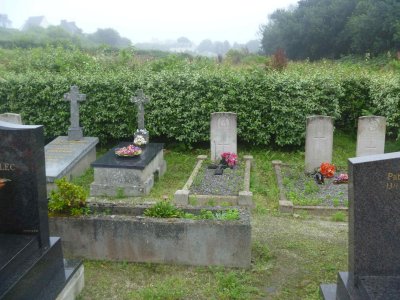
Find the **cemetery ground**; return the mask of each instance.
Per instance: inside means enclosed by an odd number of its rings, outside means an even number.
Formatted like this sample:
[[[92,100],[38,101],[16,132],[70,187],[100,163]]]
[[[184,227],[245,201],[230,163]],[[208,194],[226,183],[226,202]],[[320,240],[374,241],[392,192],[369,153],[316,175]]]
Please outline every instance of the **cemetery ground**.
[[[279,193],[271,160],[281,160],[287,164],[304,165],[304,151],[296,149],[268,149],[243,145],[239,143],[239,158],[249,153],[254,157],[251,174],[251,189],[255,206],[252,212],[252,265],[250,269],[243,269],[216,267],[198,267],[160,264],[99,261],[85,260],[85,287],[78,299],[320,299],[319,288],[320,283],[335,283],[338,272],[348,270],[347,261],[348,226],[346,220],[334,221],[335,216],[314,216],[305,212],[292,215],[281,214],[278,210]],[[186,149],[180,145],[166,145],[165,156],[168,165],[167,174],[157,182],[148,196],[141,198],[124,198],[122,194],[107,201],[140,203],[148,201],[159,201],[166,198],[172,201],[175,191],[184,185],[196,162],[197,155],[206,154],[208,145],[194,149]],[[355,156],[355,136],[335,131],[333,155],[333,163],[340,166],[347,166],[347,158]],[[88,192],[94,174],[89,170],[84,176],[74,179],[75,183],[84,186]],[[386,141],[386,152],[398,151],[400,142]],[[105,147],[97,152],[99,156],[109,148]]]

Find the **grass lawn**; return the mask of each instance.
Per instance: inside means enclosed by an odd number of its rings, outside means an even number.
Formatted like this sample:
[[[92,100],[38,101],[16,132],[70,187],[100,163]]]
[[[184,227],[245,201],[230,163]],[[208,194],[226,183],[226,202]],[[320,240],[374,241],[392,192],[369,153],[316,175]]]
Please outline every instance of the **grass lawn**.
[[[251,178],[251,189],[255,206],[252,216],[252,268],[245,270],[217,267],[198,267],[139,263],[96,261],[85,260],[85,287],[78,299],[319,299],[319,284],[336,282],[337,271],[347,271],[347,222],[332,222],[330,218],[323,218],[307,215],[297,215],[293,216],[281,215],[278,211],[278,191],[272,167],[271,161],[278,159],[291,164],[302,164],[304,160],[304,151],[296,150],[271,150],[265,147],[239,147],[239,158],[247,153],[254,156]],[[175,191],[183,187],[195,164],[197,155],[202,154],[209,154],[209,149],[201,149],[180,151],[166,146],[165,156],[168,167],[165,177],[157,181],[149,196],[134,201],[172,199]],[[355,138],[336,131],[334,141],[333,164],[347,166],[347,158],[355,155]],[[93,178],[93,173],[89,171],[75,182],[87,187]],[[388,141],[386,147],[386,153],[400,149],[399,143]],[[115,199],[119,201],[128,201],[128,199]]]

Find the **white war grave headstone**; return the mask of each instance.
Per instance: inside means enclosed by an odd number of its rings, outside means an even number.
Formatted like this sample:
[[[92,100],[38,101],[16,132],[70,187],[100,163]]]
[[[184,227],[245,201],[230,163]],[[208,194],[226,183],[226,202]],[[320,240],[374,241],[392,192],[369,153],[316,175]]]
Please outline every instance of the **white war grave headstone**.
[[[216,112],[211,114],[211,132],[210,136],[211,148],[211,161],[217,161],[221,159],[221,154],[225,152],[229,152],[237,154],[237,117],[236,113],[228,112]]]
[[[305,173],[312,173],[317,168],[319,168],[322,162],[332,162],[333,134],[333,118],[328,116],[315,115],[307,117],[306,134],[305,157]]]
[[[386,118],[381,116],[363,116],[358,119],[357,144],[356,157],[380,154],[384,153],[385,140],[386,128]]]

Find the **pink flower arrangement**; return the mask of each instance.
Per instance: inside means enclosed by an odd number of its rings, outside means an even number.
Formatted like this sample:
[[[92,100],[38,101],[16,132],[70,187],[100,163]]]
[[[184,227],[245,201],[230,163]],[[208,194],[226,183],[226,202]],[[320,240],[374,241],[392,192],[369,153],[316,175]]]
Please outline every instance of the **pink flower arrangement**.
[[[343,173],[342,172],[339,176],[335,177],[334,183],[336,184],[347,183],[348,183],[349,178],[348,175],[349,174]]]
[[[221,154],[222,160],[231,168],[237,164],[237,158],[238,158],[236,154],[234,153],[229,152],[225,152]]]
[[[119,156],[127,157],[139,155],[142,153],[142,149],[141,148],[134,145],[128,145],[128,146],[121,148],[116,149],[115,152],[116,155]]]

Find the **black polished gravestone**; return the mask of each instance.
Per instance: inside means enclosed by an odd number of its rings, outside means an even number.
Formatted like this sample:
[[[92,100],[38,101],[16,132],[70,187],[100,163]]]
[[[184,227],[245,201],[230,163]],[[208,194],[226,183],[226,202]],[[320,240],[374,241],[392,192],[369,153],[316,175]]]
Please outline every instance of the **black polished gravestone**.
[[[349,159],[349,251],[348,272],[340,272],[338,276],[337,285],[321,285],[321,291],[324,299],[358,299],[362,300],[375,299],[382,299],[389,300],[400,299],[400,152],[367,156]]]
[[[65,270],[60,238],[49,237],[47,209],[46,182],[43,137],[43,127],[18,125],[0,121],[0,299],[55,299],[67,283],[70,277],[71,269]],[[81,265],[77,263],[71,268],[75,270]]]

